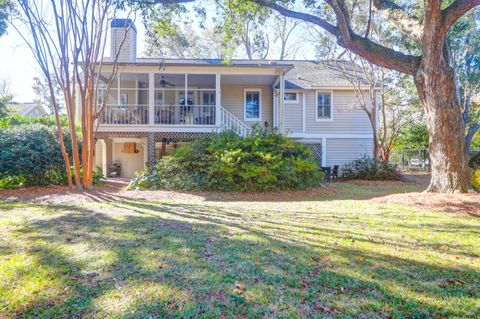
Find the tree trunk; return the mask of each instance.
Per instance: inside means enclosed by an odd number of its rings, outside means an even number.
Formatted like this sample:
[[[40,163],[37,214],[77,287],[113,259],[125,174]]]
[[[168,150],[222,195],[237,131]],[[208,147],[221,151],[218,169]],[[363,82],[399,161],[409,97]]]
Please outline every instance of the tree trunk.
[[[434,67],[428,67],[434,64],[423,60],[415,76],[415,83],[426,114],[429,134],[429,148],[432,171],[431,181],[427,191],[447,193],[466,192],[471,188],[467,153],[464,141],[465,129],[462,120],[461,107],[456,94],[453,69],[443,62],[439,63]]]

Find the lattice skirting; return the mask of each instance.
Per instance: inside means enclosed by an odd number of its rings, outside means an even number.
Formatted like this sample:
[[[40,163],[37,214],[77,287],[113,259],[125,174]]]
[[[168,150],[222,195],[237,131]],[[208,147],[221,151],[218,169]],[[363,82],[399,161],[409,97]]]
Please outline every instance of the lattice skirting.
[[[312,156],[317,162],[320,167],[322,164],[322,147],[321,143],[317,143],[315,144],[303,144],[305,147],[309,149],[313,152]]]

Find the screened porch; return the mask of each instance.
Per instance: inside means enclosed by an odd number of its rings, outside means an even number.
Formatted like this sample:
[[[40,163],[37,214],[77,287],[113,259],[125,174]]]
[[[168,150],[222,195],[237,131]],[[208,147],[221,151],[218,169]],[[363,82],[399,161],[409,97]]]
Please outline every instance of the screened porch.
[[[219,80],[215,74],[179,74],[157,73],[120,73],[113,82],[108,93],[105,85],[100,91],[98,102],[102,103],[106,98],[106,105],[101,118],[101,124],[114,125],[163,125],[212,126],[216,124],[216,116],[220,107],[217,103],[219,96]],[[102,78],[107,79],[109,75],[105,74]]]

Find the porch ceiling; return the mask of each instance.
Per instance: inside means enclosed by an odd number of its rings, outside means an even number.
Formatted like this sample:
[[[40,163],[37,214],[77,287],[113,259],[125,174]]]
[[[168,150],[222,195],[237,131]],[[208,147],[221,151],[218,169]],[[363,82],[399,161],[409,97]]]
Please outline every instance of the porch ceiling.
[[[224,85],[265,85],[272,86],[276,80],[278,76],[270,75],[221,75],[221,84]]]

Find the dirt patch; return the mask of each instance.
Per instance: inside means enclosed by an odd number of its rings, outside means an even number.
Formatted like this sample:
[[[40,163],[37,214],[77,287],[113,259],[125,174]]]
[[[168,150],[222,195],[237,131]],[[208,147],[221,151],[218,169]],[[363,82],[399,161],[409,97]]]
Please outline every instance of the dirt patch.
[[[27,201],[35,203],[45,203],[58,204],[92,202],[105,202],[119,200],[121,199],[121,191],[116,188],[107,186],[95,187],[88,191],[72,189],[67,186],[49,186],[47,187],[34,187],[0,190],[0,200],[11,202],[18,202]]]
[[[402,180],[398,181],[382,181],[360,180],[350,180],[349,182],[356,185],[363,186],[372,186],[376,187],[381,186],[396,186],[408,184],[413,184],[426,188],[430,181],[430,174],[421,172],[419,173],[406,173],[402,174]]]
[[[448,194],[426,193],[415,193],[393,194],[381,197],[371,199],[372,202],[393,205],[402,205],[424,210],[439,211],[453,213],[458,213],[467,214],[473,216],[480,217],[480,194],[471,193],[463,194]]]
[[[322,187],[305,190],[281,191],[248,193],[240,192],[207,192],[157,191],[130,191],[117,187],[109,185],[94,187],[87,191],[71,189],[65,186],[43,187],[36,187],[16,189],[0,190],[0,199],[9,202],[16,202],[27,201],[37,203],[41,203],[60,204],[72,202],[78,203],[87,202],[106,202],[128,200],[171,201],[193,201],[238,202],[290,202],[310,200],[317,200],[322,197],[335,193],[340,189],[340,183],[332,183]]]
[[[307,190],[246,193],[236,192],[192,192],[170,191],[126,191],[117,185],[109,184],[86,191],[71,189],[65,186],[37,187],[4,190],[0,190],[0,199],[9,202],[25,202],[59,204],[97,202],[105,202],[141,200],[156,202],[172,201],[185,202],[222,202],[243,207],[256,207],[260,205],[267,205],[283,210],[294,210],[300,207],[295,203],[309,201],[314,205],[335,198],[335,200],[350,199],[348,191],[344,189],[344,185],[353,184],[369,191],[368,197],[356,199],[391,205],[401,205],[423,210],[439,211],[466,214],[480,217],[480,194],[438,194],[424,193],[420,191],[428,186],[429,174],[409,174],[404,176],[404,181],[366,181],[362,180],[334,183],[328,183],[322,187]],[[390,191],[395,193],[384,195]],[[414,186],[408,188],[403,186]]]

